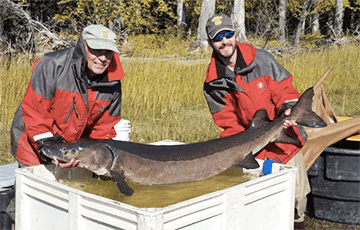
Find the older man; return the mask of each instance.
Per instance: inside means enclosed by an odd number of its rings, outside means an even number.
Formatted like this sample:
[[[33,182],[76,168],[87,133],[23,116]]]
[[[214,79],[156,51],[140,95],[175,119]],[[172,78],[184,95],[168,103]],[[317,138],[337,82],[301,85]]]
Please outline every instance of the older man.
[[[214,49],[206,75],[204,86],[204,93],[207,100],[210,111],[216,124],[223,129],[221,137],[229,136],[243,131],[247,129],[251,120],[256,112],[261,109],[267,110],[268,118],[271,120],[283,115],[290,115],[292,107],[298,99],[300,95],[292,85],[293,76],[276,61],[271,54],[264,50],[258,49],[249,44],[242,43],[235,41],[235,31],[231,19],[223,14],[216,14],[208,19],[206,26],[209,45]],[[298,167],[299,171],[296,182],[296,228],[300,229],[304,228],[303,218],[306,205],[306,196],[310,191],[310,187],[308,181],[303,159],[300,150],[301,146],[277,143],[269,143],[265,148],[256,154],[256,158],[263,159],[267,158],[275,161],[279,163],[285,163],[294,165]],[[303,143],[304,142],[297,130],[295,121],[286,121],[283,126]]]
[[[68,141],[73,141],[84,138],[101,139],[109,139],[117,136],[113,127],[121,120],[121,80],[124,75],[121,63],[118,55],[119,51],[116,46],[116,34],[102,25],[90,25],[84,29],[77,43],[74,47],[45,54],[34,63],[31,80],[24,97],[15,115],[11,130],[11,141],[12,153],[21,166],[26,165],[30,166],[45,163],[46,159],[37,151],[45,144]],[[60,167],[70,167],[77,166],[79,162],[73,160],[67,163],[59,163]]]

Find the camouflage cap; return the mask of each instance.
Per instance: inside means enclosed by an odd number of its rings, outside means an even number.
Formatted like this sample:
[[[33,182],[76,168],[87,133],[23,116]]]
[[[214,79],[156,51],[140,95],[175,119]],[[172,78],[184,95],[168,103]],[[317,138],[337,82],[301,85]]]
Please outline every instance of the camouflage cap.
[[[82,34],[83,38],[86,42],[89,47],[93,49],[101,49],[110,50],[115,52],[120,53],[116,46],[116,34],[112,31],[106,27],[102,25],[90,25],[85,28]]]
[[[234,31],[234,28],[232,22],[230,18],[224,14],[216,14],[211,17],[208,20],[206,24],[206,31],[209,38],[212,39],[220,32],[225,30]]]

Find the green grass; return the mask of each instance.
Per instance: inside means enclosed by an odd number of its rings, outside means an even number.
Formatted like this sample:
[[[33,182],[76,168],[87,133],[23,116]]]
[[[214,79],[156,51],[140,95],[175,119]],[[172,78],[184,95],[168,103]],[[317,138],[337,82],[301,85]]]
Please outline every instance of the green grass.
[[[184,58],[181,54],[177,58],[161,57],[152,58],[148,57],[121,57],[126,78],[122,82],[123,94],[122,117],[131,121],[131,141],[146,143],[169,139],[188,143],[202,141],[218,137],[220,131],[213,121],[203,95],[203,83],[211,52],[202,52],[201,58],[189,55]],[[310,87],[322,76],[330,66],[333,70],[324,83],[324,88],[337,115],[346,116],[360,116],[360,110],[360,78],[358,69],[360,65],[360,46],[355,44],[345,46],[307,52],[288,57],[276,58],[280,63],[294,75],[294,86],[301,92]],[[24,94],[30,79],[32,64],[34,60],[24,55],[10,60],[0,58],[0,73],[1,85],[0,110],[1,114],[0,121],[1,140],[0,144],[1,150],[0,165],[14,161],[10,153],[10,140],[9,135],[11,123],[15,112]]]

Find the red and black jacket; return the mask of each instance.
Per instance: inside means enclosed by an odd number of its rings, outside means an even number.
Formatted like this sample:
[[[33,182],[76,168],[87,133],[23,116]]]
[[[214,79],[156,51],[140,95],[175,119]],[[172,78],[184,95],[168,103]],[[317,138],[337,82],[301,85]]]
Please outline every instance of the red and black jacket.
[[[67,141],[74,141],[82,138],[101,139],[109,139],[115,137],[116,133],[113,127],[121,120],[121,84],[120,80],[124,77],[124,74],[120,60],[115,51],[110,65],[105,73],[97,79],[88,79],[85,69],[86,67],[86,54],[82,37],[81,36],[75,47],[48,53],[37,60],[33,67],[31,80],[29,84],[23,99],[16,113],[12,124],[11,133],[11,141],[12,153],[18,161],[27,165],[36,165],[44,162],[38,157],[36,141],[40,139],[55,136],[60,136]]]
[[[216,124],[223,129],[220,136],[225,137],[241,132],[247,129],[251,120],[256,112],[261,109],[265,109],[270,120],[276,119],[278,115],[296,102],[300,95],[292,85],[293,76],[286,70],[275,60],[271,54],[264,50],[257,49],[251,45],[237,42],[237,61],[235,67],[235,72],[228,69],[214,51],[206,75],[204,86],[204,93],[211,113]],[[289,160],[300,150],[299,146],[277,143],[269,143],[263,150],[258,153],[256,157],[261,159],[268,158],[276,161],[285,163]],[[293,130],[297,135],[297,128]]]

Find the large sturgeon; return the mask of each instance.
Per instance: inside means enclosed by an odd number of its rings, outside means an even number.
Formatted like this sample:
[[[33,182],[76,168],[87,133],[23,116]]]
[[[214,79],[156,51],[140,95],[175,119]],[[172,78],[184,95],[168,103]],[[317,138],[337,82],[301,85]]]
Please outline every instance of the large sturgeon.
[[[268,121],[266,111],[261,109],[254,116],[249,127],[246,131],[227,137],[201,142],[182,145],[164,146],[159,146],[112,140],[90,140],[44,146],[41,153],[52,159],[66,162],[76,158],[86,168],[99,175],[113,176],[121,193],[129,196],[134,192],[125,182],[125,178],[137,183],[145,185],[160,184],[168,184],[201,180],[215,175],[235,165],[247,168],[255,168],[259,166],[253,155],[263,148],[270,142],[277,142],[299,144],[298,140],[289,136],[283,128],[284,120],[294,120],[300,125],[316,128],[326,126],[325,122],[311,110],[313,94],[313,89],[309,88],[300,98],[293,108],[290,116],[283,116],[273,121]]]

